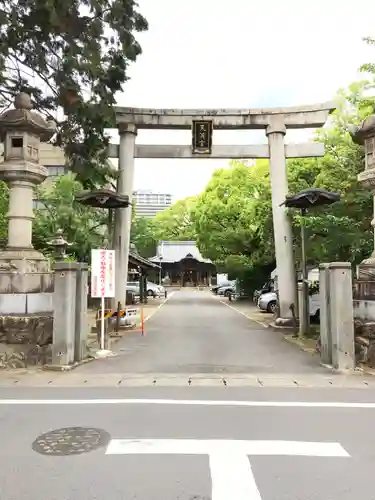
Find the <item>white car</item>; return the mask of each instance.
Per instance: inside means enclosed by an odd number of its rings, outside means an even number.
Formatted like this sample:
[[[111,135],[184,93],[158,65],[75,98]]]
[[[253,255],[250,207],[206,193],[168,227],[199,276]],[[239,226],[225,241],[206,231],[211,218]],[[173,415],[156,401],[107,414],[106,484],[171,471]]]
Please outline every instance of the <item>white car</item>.
[[[163,296],[165,293],[165,289],[161,286],[149,281],[147,281],[147,295],[150,297],[154,297]],[[140,296],[140,285],[139,281],[135,281],[131,282],[127,282],[127,290],[133,291],[136,295]]]
[[[270,313],[274,313],[276,309],[277,300],[277,296],[276,292],[270,292],[263,294],[259,297],[257,305],[259,309]],[[320,307],[319,292],[310,296],[309,297],[309,302],[310,316],[318,320],[320,316]]]
[[[165,294],[165,288],[162,286],[149,281],[147,281],[147,295],[151,297],[155,297],[162,296]]]

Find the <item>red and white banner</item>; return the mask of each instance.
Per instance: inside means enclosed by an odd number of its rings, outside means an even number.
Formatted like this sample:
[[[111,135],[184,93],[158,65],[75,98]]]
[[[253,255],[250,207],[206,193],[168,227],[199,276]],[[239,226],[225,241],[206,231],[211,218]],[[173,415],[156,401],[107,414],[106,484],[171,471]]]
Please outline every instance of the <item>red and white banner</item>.
[[[115,250],[96,249],[91,251],[91,297],[95,298],[102,297],[114,297],[115,293]]]

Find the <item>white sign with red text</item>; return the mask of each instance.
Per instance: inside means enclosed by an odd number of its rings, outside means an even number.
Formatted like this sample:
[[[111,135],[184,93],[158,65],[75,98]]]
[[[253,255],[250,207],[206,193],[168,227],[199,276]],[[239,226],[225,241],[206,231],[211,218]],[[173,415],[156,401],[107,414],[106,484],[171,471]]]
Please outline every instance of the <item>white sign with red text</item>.
[[[110,298],[115,296],[115,250],[97,249],[91,251],[91,297],[95,298],[104,297]]]

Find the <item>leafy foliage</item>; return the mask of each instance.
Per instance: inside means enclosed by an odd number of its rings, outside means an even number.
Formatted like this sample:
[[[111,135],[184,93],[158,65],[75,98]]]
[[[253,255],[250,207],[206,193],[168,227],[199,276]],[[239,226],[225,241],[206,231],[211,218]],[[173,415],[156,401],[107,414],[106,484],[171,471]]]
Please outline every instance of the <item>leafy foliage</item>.
[[[55,144],[63,147],[71,167],[86,188],[104,184],[111,171],[108,165],[106,147],[109,142],[104,129],[113,126],[115,95],[127,80],[128,63],[135,61],[142,49],[133,34],[148,29],[147,23],[137,10],[137,3],[133,0],[12,0],[0,0],[0,106],[9,106],[15,94],[22,90],[30,93],[37,109],[58,122]]]
[[[196,236],[192,216],[196,202],[197,197],[190,197],[183,200],[179,200],[169,208],[157,214],[154,218],[142,217],[135,217],[135,212],[133,212],[133,217],[131,233],[131,240],[135,245],[139,253],[144,257],[150,257],[155,255],[158,241],[164,240],[173,241],[195,240]]]
[[[347,91],[341,89],[338,95],[339,106],[333,116],[329,127],[317,133],[316,140],[324,143],[326,152],[324,158],[312,159],[300,159],[288,161],[289,192],[294,193],[308,187],[319,187],[340,193],[341,201],[331,206],[310,210],[304,221],[307,229],[307,255],[309,263],[314,265],[320,262],[339,260],[358,262],[371,253],[373,245],[373,236],[370,223],[372,218],[372,196],[370,192],[361,188],[357,181],[357,175],[364,169],[364,155],[363,148],[354,144],[349,133],[350,128],[373,112],[372,100],[366,96],[372,85],[371,80],[352,84]],[[263,281],[265,269],[269,270],[275,264],[270,183],[268,161],[257,161],[255,166],[236,161],[231,163],[230,168],[216,171],[205,190],[198,199],[193,212],[193,219],[197,243],[203,255],[218,263],[220,267],[238,276],[257,277]],[[300,217],[298,213],[290,211],[290,215],[293,219],[295,249],[297,263],[300,256]]]
[[[154,235],[154,228],[153,219],[146,217],[135,217],[132,223],[131,232],[131,241],[135,246],[140,255],[146,258],[152,257],[156,254],[156,250],[157,242]]]
[[[77,260],[83,262],[89,262],[91,249],[103,247],[107,234],[107,211],[88,207],[76,202],[74,198],[77,193],[82,190],[82,185],[76,180],[74,175],[70,173],[61,177],[52,185],[45,185],[37,191],[38,203],[40,207],[35,212],[35,218],[33,226],[33,245],[47,255],[51,253],[53,248],[47,243],[54,238],[57,230],[62,229],[64,233],[64,237],[68,242],[73,244],[69,249],[69,254],[74,254]]]
[[[162,240],[176,240],[180,241],[187,240],[195,240],[195,232],[192,219],[192,213],[196,203],[197,197],[188,197],[175,203],[169,208],[160,213],[157,214],[153,220],[154,230],[154,236],[157,241]]]

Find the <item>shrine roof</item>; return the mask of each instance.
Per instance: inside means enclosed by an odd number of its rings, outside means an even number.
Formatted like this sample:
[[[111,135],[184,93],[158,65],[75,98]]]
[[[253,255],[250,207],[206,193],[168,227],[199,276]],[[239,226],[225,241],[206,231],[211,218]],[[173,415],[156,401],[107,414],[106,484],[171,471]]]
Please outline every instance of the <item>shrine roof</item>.
[[[149,259],[153,262],[160,262],[160,256],[162,257],[161,262],[164,263],[170,263],[179,262],[187,257],[195,259],[200,262],[210,264],[211,260],[203,258],[194,241],[159,241],[157,248],[157,255]]]

